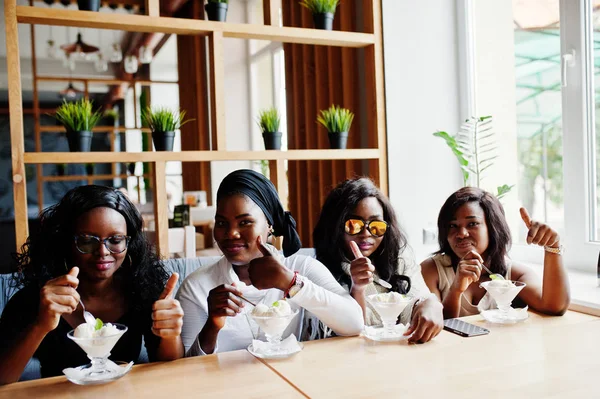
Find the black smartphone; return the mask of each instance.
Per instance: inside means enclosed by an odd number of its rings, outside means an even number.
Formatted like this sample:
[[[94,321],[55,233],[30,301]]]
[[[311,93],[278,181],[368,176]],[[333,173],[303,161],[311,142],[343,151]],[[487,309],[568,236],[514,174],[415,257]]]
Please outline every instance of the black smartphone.
[[[455,319],[448,319],[444,320],[444,329],[464,337],[470,337],[474,336],[485,335],[490,332],[488,329],[468,323],[462,320],[454,318]]]

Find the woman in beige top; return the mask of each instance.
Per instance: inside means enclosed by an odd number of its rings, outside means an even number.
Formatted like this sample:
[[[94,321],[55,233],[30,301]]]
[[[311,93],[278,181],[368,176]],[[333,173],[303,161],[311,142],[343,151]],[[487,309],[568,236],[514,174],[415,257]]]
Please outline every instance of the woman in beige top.
[[[438,220],[438,238],[440,249],[434,256],[421,263],[423,276],[431,292],[438,296],[444,305],[444,318],[452,318],[474,314],[496,306],[479,283],[490,280],[488,273],[482,268],[483,264],[493,273],[501,274],[507,279],[527,283],[515,301],[543,313],[554,315],[565,314],[570,302],[568,277],[562,261],[562,248],[558,234],[547,225],[531,220],[526,210],[521,207],[521,216],[528,229],[527,243],[541,246],[545,249],[543,281],[529,267],[517,262],[511,262],[507,256],[511,241],[510,232],[502,206],[496,197],[485,191],[478,188],[464,187],[450,196],[441,208]]]
[[[327,266],[336,279],[347,289],[363,310],[366,325],[381,325],[379,318],[366,302],[366,296],[389,290],[373,283],[374,278],[388,281],[394,291],[413,296],[413,300],[400,315],[399,322],[410,326],[405,335],[413,335],[408,339],[413,342],[427,342],[437,335],[443,327],[442,307],[439,301],[432,296],[424,282],[418,264],[407,256],[407,240],[399,225],[394,211],[388,198],[367,178],[358,178],[345,181],[332,190],[325,201],[319,220],[313,233],[313,240],[318,260]]]

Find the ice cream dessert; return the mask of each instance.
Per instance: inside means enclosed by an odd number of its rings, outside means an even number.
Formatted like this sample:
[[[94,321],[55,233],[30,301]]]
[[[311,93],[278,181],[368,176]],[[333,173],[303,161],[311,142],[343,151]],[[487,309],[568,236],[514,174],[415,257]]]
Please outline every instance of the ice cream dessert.
[[[410,301],[412,299],[396,292],[389,292],[387,293],[382,293],[371,295],[367,297],[368,301],[381,317],[383,322],[392,320],[395,321]]]
[[[274,336],[281,335],[292,319],[298,312],[293,312],[288,302],[284,300],[279,300],[274,302],[269,306],[263,303],[259,303],[252,311],[250,314],[259,326],[265,333],[265,334]]]
[[[500,309],[504,309],[509,308],[511,303],[520,291],[525,285],[524,283],[507,280],[492,280],[481,283],[481,286],[485,288],[495,301]]]
[[[119,339],[127,330],[126,326],[108,323],[104,324],[100,319],[96,319],[95,324],[87,323],[81,324],[67,335],[74,341],[87,353],[89,357],[98,357],[102,358],[108,356],[110,352]]]
[[[270,307],[260,302],[252,311],[252,316],[289,316],[292,312],[291,308],[288,302],[284,300],[274,301]]]

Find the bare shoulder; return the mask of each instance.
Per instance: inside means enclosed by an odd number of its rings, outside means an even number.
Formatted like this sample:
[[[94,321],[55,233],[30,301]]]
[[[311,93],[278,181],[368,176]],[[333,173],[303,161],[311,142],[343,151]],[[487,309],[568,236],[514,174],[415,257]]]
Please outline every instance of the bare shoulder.
[[[436,265],[434,261],[430,256],[429,258],[428,258],[421,262],[421,271],[423,276],[425,280],[433,281],[437,282],[439,277],[438,274]]]

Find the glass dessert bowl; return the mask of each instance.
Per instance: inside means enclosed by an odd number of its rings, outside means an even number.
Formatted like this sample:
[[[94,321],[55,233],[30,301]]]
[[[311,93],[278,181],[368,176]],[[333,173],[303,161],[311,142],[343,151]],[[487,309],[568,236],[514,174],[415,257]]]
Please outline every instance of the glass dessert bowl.
[[[114,324],[108,323],[98,328],[94,325],[88,323],[84,323],[68,333],[67,337],[79,345],[86,353],[92,364],[83,367],[84,373],[81,380],[90,381],[108,381],[118,378],[122,375],[119,371],[107,367],[107,363],[110,352],[128,328],[124,325],[115,323]]]
[[[380,293],[367,296],[367,300],[372,307],[379,315],[382,321],[383,327],[375,327],[365,326],[365,336],[370,339],[378,341],[396,341],[405,339],[404,333],[407,327],[401,324],[397,324],[398,318],[402,312],[411,301],[411,297],[394,292]]]
[[[481,313],[488,321],[500,323],[508,323],[523,320],[526,316],[526,310],[524,318],[522,313],[512,308],[511,303],[519,293],[526,285],[525,283],[519,281],[501,280],[492,280],[481,283],[480,286],[486,289],[486,290],[497,304],[497,309],[488,310]]]
[[[299,312],[298,310],[293,311],[287,301],[283,300],[276,301],[270,306],[260,303],[250,312],[250,316],[264,333],[268,343],[265,355],[276,354],[282,352],[281,344],[282,336],[284,332],[292,320]]]

